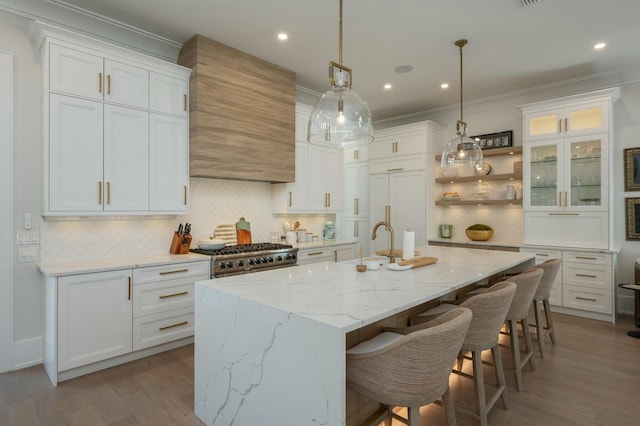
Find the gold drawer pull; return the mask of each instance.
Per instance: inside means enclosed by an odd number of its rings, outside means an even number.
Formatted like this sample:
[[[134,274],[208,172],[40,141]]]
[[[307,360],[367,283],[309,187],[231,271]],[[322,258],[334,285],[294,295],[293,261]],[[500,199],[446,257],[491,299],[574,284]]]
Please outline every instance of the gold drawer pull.
[[[541,256],[548,257],[549,255],[550,254],[542,253],[536,253],[536,256]]]
[[[597,302],[597,299],[589,298],[580,297],[576,296],[576,299],[581,300],[589,301],[593,302]]]
[[[102,182],[100,181],[98,182],[99,192],[98,203],[101,204],[102,204]]]
[[[126,300],[131,300],[132,288],[132,281],[131,277],[128,277],[128,299]]]
[[[190,270],[186,269],[179,269],[181,270],[177,270],[160,272],[159,275],[167,275],[181,273],[187,272]]]
[[[108,180],[107,185],[107,204],[110,204],[110,183]]]
[[[291,207],[292,205],[292,191],[290,191],[288,192],[289,196],[288,206]]]
[[[110,95],[111,81],[110,75],[107,75],[107,94]]]
[[[189,292],[187,291],[182,292],[168,295],[163,295],[159,296],[160,299],[164,299],[174,297],[186,295],[188,295]]]
[[[576,255],[576,259],[593,260],[597,260],[597,258],[593,257],[577,256]]]
[[[597,278],[597,276],[595,275],[586,274],[582,274],[576,273],[575,275],[579,277],[586,277],[593,278]]]
[[[306,254],[309,256],[320,255],[324,253],[321,251],[319,252],[314,252]]]
[[[184,321],[179,323],[178,323],[167,326],[161,327],[159,327],[159,330],[162,331],[172,328],[177,327],[188,324],[188,321]]]
[[[548,213],[548,215],[566,216],[577,216],[580,214],[576,213]]]
[[[102,93],[102,73],[99,73],[99,78],[98,93]]]
[[[387,169],[387,172],[400,171],[404,170],[404,168],[394,168],[390,169]]]
[[[184,111],[187,111],[187,96],[185,93],[183,96],[183,107]]]

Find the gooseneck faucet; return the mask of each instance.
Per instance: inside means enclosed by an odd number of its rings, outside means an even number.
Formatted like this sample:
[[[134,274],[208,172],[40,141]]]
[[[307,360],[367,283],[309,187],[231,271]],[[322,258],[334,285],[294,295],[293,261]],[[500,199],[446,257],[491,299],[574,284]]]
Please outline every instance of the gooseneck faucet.
[[[390,223],[390,221],[381,221],[374,225],[371,239],[375,241],[377,231],[380,226],[384,226],[388,231],[390,233],[390,237],[389,252],[387,256],[390,263],[395,263],[394,248],[394,232],[393,228]]]

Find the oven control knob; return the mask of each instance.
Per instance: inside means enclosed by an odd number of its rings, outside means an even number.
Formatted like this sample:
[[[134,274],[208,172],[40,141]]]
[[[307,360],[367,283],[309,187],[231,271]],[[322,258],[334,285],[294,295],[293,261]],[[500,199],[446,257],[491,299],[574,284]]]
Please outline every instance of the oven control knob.
[[[239,260],[238,259],[237,264],[239,267],[243,267],[244,265],[244,264],[243,260]]]
[[[249,259],[248,262],[249,265],[253,265],[255,264],[255,260],[253,259]]]
[[[268,262],[268,258],[265,257],[261,259],[262,264],[263,263],[267,263]]]
[[[281,255],[278,255],[276,258],[277,261],[282,261],[283,259]]]
[[[231,268],[233,267],[233,263],[229,261],[227,263],[226,261],[226,266],[227,268]]]
[[[225,265],[222,261],[219,265],[220,270],[221,269],[225,269]]]

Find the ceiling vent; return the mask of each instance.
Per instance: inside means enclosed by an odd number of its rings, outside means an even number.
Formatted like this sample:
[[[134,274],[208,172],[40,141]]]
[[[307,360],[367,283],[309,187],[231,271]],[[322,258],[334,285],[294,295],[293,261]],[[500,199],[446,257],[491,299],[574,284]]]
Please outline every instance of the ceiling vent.
[[[533,5],[539,2],[539,0],[521,0],[522,5],[526,7],[529,6]]]

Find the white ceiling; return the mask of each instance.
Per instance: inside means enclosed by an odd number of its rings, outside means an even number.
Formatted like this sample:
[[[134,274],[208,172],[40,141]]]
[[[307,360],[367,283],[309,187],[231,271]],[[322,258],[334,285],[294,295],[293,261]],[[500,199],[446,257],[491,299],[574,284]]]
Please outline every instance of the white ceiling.
[[[464,50],[464,101],[479,99],[557,82],[623,69],[640,64],[640,0],[543,0],[525,7],[520,0],[343,0],[343,65],[353,69],[353,88],[368,102],[375,120],[453,105],[459,102],[459,50],[453,43],[460,38],[470,39]],[[296,72],[298,85],[322,93],[329,88],[327,67],[330,60],[338,61],[338,30],[339,0],[63,0],[68,3],[181,43],[197,33]],[[400,65],[411,65],[415,70],[406,74],[395,73],[394,68]],[[593,45],[598,41],[607,42],[607,49],[594,52]],[[288,32],[289,40],[284,43],[276,39],[278,31]],[[392,83],[392,91],[382,90],[383,83]],[[444,81],[451,83],[448,90],[439,89]]]

